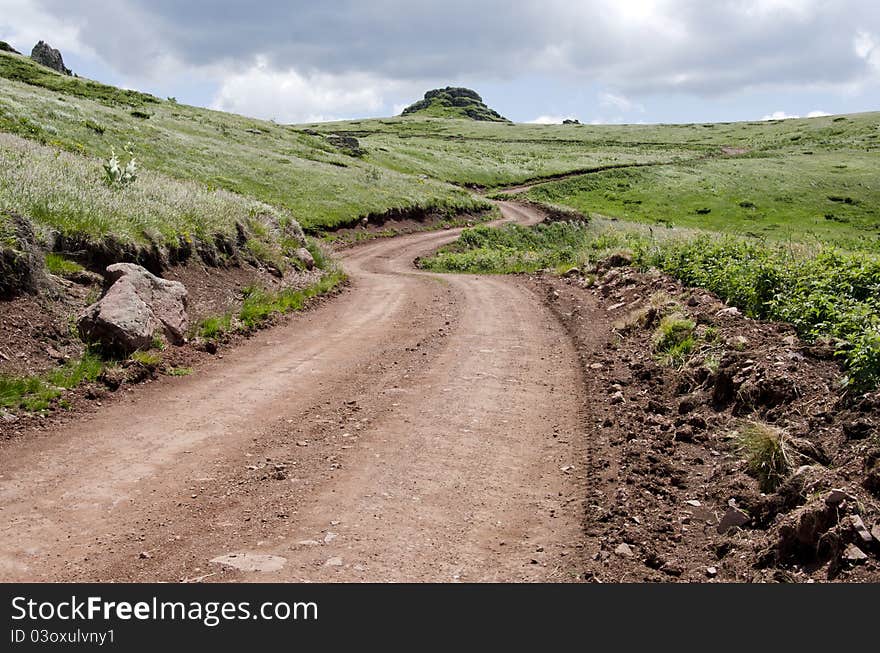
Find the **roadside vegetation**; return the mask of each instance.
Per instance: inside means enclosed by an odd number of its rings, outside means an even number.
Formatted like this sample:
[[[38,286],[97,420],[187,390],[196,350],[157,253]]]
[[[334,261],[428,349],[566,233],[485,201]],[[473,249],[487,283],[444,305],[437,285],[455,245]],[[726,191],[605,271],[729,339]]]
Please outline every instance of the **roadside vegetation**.
[[[846,368],[845,387],[859,393],[880,386],[880,256],[866,251],[850,251],[827,245],[795,247],[730,236],[700,235],[655,237],[642,231],[579,223],[551,223],[530,228],[507,226],[496,229],[481,227],[463,232],[459,240],[422,262],[424,268],[436,271],[482,273],[532,272],[547,269],[561,273],[573,267],[585,270],[613,252],[626,251],[636,266],[659,269],[689,285],[707,289],[754,318],[791,323],[806,340],[827,340],[837,351]],[[663,354],[678,361],[694,348],[688,333],[692,328],[669,317],[654,345]]]
[[[333,269],[324,275],[319,281],[302,289],[289,288],[278,291],[271,291],[255,286],[248,287],[242,290],[244,297],[241,308],[236,312],[230,312],[204,319],[195,327],[195,336],[206,341],[218,341],[235,332],[246,333],[256,330],[277,316],[304,309],[310,300],[333,291],[345,283],[347,277],[341,270]]]

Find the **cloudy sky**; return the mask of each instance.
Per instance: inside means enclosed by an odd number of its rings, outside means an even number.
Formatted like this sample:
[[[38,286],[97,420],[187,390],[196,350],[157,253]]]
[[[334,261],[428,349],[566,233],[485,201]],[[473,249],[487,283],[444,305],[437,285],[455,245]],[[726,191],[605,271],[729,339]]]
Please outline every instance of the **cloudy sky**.
[[[196,104],[288,123],[393,114],[431,88],[450,84],[474,87],[492,107],[515,121],[552,121],[574,116],[585,122],[703,122],[880,110],[880,2],[876,0],[447,0],[438,3],[396,0],[252,1],[235,0],[0,0],[0,37],[26,53],[39,38],[62,50],[68,66],[83,76]]]

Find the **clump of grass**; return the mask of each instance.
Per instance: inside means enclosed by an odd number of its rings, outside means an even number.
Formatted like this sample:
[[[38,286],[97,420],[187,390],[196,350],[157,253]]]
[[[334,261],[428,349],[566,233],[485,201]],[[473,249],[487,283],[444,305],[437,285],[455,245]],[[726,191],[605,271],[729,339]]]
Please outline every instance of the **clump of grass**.
[[[53,275],[64,277],[82,272],[84,268],[76,262],[66,258],[60,254],[52,252],[46,254],[45,259],[46,270]]]
[[[346,278],[344,273],[337,270],[324,275],[319,281],[301,290],[285,289],[279,292],[271,292],[260,288],[250,287],[245,289],[245,298],[238,316],[238,319],[242,329],[247,331],[256,329],[277,314],[283,314],[303,309],[309,300],[331,290],[343,282]]]
[[[159,352],[153,351],[139,351],[134,352],[129,358],[133,362],[149,368],[156,368],[162,361],[162,356]]]
[[[213,316],[206,318],[200,322],[197,328],[197,335],[201,338],[207,340],[214,340],[228,333],[232,330],[232,321],[233,317],[231,313],[227,313],[219,316]]]
[[[87,350],[80,359],[68,362],[44,375],[35,375],[23,377],[11,376],[0,376],[0,408],[13,409],[20,409],[30,412],[41,412],[47,410],[64,390],[74,388],[82,383],[96,380],[105,367],[105,362],[99,355]]]
[[[166,375],[177,377],[188,376],[193,373],[193,369],[189,367],[171,367],[166,370]]]
[[[754,422],[748,424],[736,438],[737,445],[741,453],[745,455],[749,472],[759,480],[761,490],[766,493],[775,491],[784,480],[788,477],[791,466],[787,452],[785,432],[781,430],[759,422]]]
[[[662,318],[653,336],[654,350],[658,358],[663,364],[677,366],[683,364],[695,348],[697,341],[694,331],[696,327],[696,323],[680,313],[675,312]]]

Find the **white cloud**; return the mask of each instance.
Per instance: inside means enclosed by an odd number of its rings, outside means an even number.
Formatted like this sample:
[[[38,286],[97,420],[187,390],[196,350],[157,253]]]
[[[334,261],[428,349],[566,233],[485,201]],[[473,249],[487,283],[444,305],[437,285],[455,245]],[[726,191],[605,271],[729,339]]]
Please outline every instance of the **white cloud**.
[[[800,118],[800,115],[787,114],[786,112],[782,111],[777,111],[765,116],[761,119],[765,121],[795,119]]]
[[[623,124],[626,122],[622,116],[617,116],[612,118],[600,117],[596,118],[590,121],[590,125],[604,125],[619,124]]]
[[[538,124],[545,125],[560,124],[567,119],[575,119],[575,117],[570,115],[565,116],[551,115],[542,115],[532,120],[526,122],[530,124]]]
[[[604,107],[614,108],[620,111],[627,112],[637,111],[643,113],[646,111],[644,105],[632,101],[623,95],[608,92],[604,92],[599,94],[600,105]]]
[[[33,46],[40,40],[46,40],[52,46],[61,50],[85,56],[94,56],[94,51],[80,40],[80,27],[77,20],[59,18],[40,8],[30,0],[3,0],[0,15],[0,39],[8,42],[24,54],[29,54]]]
[[[801,118],[801,115],[797,114],[789,114],[783,111],[777,111],[771,114],[766,115],[761,119],[765,121],[796,119]],[[817,118],[830,116],[830,113],[820,110],[813,110],[806,114],[805,118]]]
[[[865,60],[874,71],[880,73],[880,45],[877,38],[874,34],[865,31],[861,31],[856,34],[853,45],[856,55],[860,58]]]
[[[335,75],[322,73],[304,74],[292,69],[281,71],[271,70],[264,59],[258,57],[255,65],[250,69],[224,77],[212,104],[212,108],[288,123],[325,121],[376,113],[384,106],[383,93],[395,87],[396,83],[364,74],[347,74]]]

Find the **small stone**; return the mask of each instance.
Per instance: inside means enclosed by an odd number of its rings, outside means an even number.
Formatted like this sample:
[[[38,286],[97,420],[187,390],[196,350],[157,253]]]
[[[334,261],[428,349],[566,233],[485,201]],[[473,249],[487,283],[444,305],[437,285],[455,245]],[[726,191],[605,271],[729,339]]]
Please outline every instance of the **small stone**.
[[[844,490],[835,488],[829,492],[825,499],[825,503],[830,506],[838,506],[845,500],[854,498]]]
[[[876,542],[880,543],[880,524],[877,524],[872,527],[871,531],[870,531],[872,536]]]
[[[717,576],[718,572],[717,568],[713,566],[711,566],[706,568],[706,574],[709,578],[713,578]]]
[[[701,507],[702,505],[700,501],[696,500],[687,500],[685,503],[690,506],[695,507]]]
[[[614,550],[615,554],[619,555],[626,558],[630,558],[634,557],[634,553],[632,549],[629,545],[625,543],[621,543]]]
[[[844,559],[850,562],[858,564],[868,559],[868,557],[860,548],[853,544],[849,544],[846,548],[843,554]]]
[[[596,362],[597,363],[593,363],[588,367],[593,370],[600,370],[604,369],[604,365],[602,363]]]
[[[870,546],[874,538],[865,525],[862,519],[857,515],[850,517],[852,526],[859,540],[864,544]]]
[[[308,446],[308,442],[304,440],[301,440],[296,442],[296,445],[300,447],[306,447]]]
[[[326,544],[328,544],[337,538],[338,536],[336,533],[328,531],[325,535],[322,541]]]
[[[343,559],[340,557],[331,557],[325,562],[325,566],[332,567],[343,566]]]
[[[142,559],[148,559],[152,558],[151,554],[148,552],[144,551],[139,553],[139,558]]]
[[[623,403],[625,400],[623,393],[620,390],[611,395],[610,400],[611,405],[617,405]]]
[[[727,511],[720,521],[717,528],[717,532],[722,535],[727,533],[732,528],[741,527],[749,522],[750,518],[747,513],[735,507],[731,506]]]
[[[241,553],[232,553],[213,558],[210,562],[227,566],[246,572],[273,572],[278,571],[283,568],[287,560],[280,556],[263,554]]]

